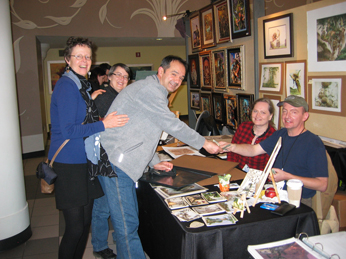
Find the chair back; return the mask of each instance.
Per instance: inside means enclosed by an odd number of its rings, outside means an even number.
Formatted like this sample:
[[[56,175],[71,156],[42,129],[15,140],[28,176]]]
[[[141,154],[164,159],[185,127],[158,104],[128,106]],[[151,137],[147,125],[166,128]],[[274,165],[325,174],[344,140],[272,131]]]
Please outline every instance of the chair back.
[[[331,159],[329,155],[326,150],[327,161],[328,163],[328,184],[327,188],[325,192],[316,191],[315,195],[312,199],[312,207],[314,210],[318,219],[320,227],[321,227],[323,220],[325,220],[327,215],[329,211],[335,194],[337,190],[338,182],[338,177],[335,169],[332,163]]]
[[[220,135],[220,133],[218,129],[215,121],[213,117],[209,113],[209,111],[205,110],[199,116],[196,123],[195,129],[199,134],[203,136]]]

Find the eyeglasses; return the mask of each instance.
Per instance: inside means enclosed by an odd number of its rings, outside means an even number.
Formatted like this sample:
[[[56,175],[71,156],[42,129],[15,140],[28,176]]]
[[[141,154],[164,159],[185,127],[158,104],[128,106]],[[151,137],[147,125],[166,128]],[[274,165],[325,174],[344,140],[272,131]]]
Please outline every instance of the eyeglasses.
[[[123,79],[127,81],[129,80],[129,77],[125,75],[124,76],[120,73],[113,73],[111,74],[116,76],[116,78],[120,79],[124,78]]]
[[[86,56],[88,55],[84,56],[80,54],[77,55],[71,55],[69,56],[74,57],[78,60],[82,60],[84,57],[87,61],[91,61],[92,59],[92,57],[90,56]]]

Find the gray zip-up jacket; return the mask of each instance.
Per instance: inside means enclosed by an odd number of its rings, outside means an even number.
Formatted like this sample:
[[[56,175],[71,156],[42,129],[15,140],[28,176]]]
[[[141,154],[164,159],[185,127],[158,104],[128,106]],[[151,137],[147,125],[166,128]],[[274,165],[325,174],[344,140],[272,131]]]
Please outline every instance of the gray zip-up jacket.
[[[135,183],[142,175],[147,165],[153,166],[161,161],[155,153],[160,136],[163,130],[181,141],[197,149],[201,149],[206,139],[200,135],[176,117],[168,108],[168,92],[165,87],[160,84],[157,76],[153,75],[129,85],[121,91],[110,107],[107,114],[116,111],[118,115],[123,114],[127,114],[130,120],[125,126],[108,129],[101,133],[101,142],[107,153],[111,163],[123,170]]]

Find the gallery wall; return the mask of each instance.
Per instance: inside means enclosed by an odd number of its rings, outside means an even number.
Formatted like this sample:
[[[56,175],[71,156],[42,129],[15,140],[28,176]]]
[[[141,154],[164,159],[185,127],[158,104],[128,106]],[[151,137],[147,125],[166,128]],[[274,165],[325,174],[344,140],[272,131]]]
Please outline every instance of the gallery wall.
[[[39,36],[71,36],[100,37],[181,37],[179,32],[175,28],[176,20],[181,17],[174,17],[168,22],[163,22],[161,17],[165,14],[172,14],[200,8],[210,3],[210,0],[190,0],[184,1],[180,0],[172,2],[171,0],[151,1],[135,0],[113,1],[70,0],[66,1],[34,1],[10,0],[14,54],[16,69],[16,85],[17,89],[23,153],[31,153],[44,150],[47,139],[47,123],[44,119],[49,111],[44,110],[45,91],[42,76],[44,69],[41,59],[41,42],[37,40]]]
[[[313,38],[308,39],[308,31],[316,25],[316,20],[308,27],[307,12],[317,10],[319,19],[340,14],[346,10],[345,1],[334,0],[328,1],[320,1],[278,13],[259,18],[258,23],[258,32],[259,38],[258,42],[259,54],[259,62],[267,65],[271,63],[283,62],[283,68],[286,67],[287,62],[306,61],[306,73],[305,78],[301,78],[305,83],[306,95],[307,101],[310,107],[310,116],[306,124],[307,129],[318,135],[342,141],[346,141],[345,129],[346,125],[345,95],[346,81],[345,56],[340,58],[344,60],[334,61],[317,61],[317,50],[321,51],[317,45],[317,34],[313,34]],[[293,49],[292,57],[269,58],[265,58],[263,33],[263,21],[292,13],[293,24],[292,29],[292,43]],[[314,87],[314,91],[324,90],[314,81],[307,81],[311,79],[318,79],[321,78],[328,82],[332,79],[342,79],[341,84],[337,87],[341,88],[340,95],[338,92],[334,98],[335,104],[333,104],[326,99],[323,100],[328,102],[328,106],[318,102],[318,92],[312,97],[310,93]],[[287,86],[289,84],[289,73],[284,72],[283,84],[280,92],[269,92],[269,95],[273,96],[277,99],[283,100],[287,95]],[[345,55],[345,28],[343,24],[341,27],[336,25],[334,29],[325,30],[331,34],[340,33],[338,43],[342,46]],[[322,65],[322,70],[318,71],[310,66],[318,63]],[[327,7],[341,2],[343,6],[337,6]],[[260,97],[268,93],[260,92]],[[326,7],[328,9],[318,9]],[[333,99],[329,96],[328,99]],[[335,63],[337,68],[335,70]]]

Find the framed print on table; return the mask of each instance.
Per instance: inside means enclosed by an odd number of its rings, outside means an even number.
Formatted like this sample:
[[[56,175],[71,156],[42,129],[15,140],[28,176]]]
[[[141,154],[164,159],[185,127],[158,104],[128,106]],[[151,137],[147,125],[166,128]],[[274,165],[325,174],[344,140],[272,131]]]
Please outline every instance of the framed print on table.
[[[229,0],[230,12],[231,29],[232,39],[244,37],[249,36],[251,35],[250,10],[250,5],[249,0]]]
[[[303,61],[299,61],[285,62],[285,66],[286,66],[285,70],[286,76],[285,75],[286,81],[286,86],[287,96],[292,95],[296,95],[305,98],[306,94],[306,86],[305,88],[306,80],[306,62],[305,60]]]
[[[346,13],[346,1],[338,4],[332,5],[307,12],[307,23],[308,49],[308,72],[317,71],[345,71],[346,63],[345,35]]]
[[[214,51],[212,52],[213,70],[213,79],[214,77],[213,84],[214,90],[219,90],[224,91],[228,90],[226,88],[227,83],[226,82],[226,61],[225,52],[224,50],[220,50],[218,51]]]
[[[198,54],[188,55],[189,71],[189,77],[190,87],[193,88],[200,88],[200,77],[199,58]]]
[[[205,111],[205,110],[209,111],[210,116],[211,115],[213,114],[212,103],[212,96],[211,92],[209,93],[205,93],[201,92],[201,112]]]
[[[309,111],[318,113],[325,114],[340,116],[346,116],[346,76],[308,76],[308,82],[312,84],[308,89],[309,101]]]
[[[216,42],[219,43],[228,42],[230,39],[230,30],[229,11],[228,7],[227,0],[223,1],[216,3],[218,4],[214,4],[215,24],[215,26]]]
[[[60,79],[64,72],[66,67],[66,64],[64,60],[59,60],[57,61],[47,61],[48,78],[49,94],[52,94],[56,83]]]
[[[214,119],[218,122],[223,123],[225,118],[225,111],[224,98],[222,93],[213,93],[212,95],[213,101]]]
[[[211,90],[212,88],[212,84],[211,61],[211,51],[206,51],[199,53],[200,64],[201,86],[202,90]]]
[[[276,130],[279,130],[281,127],[281,118],[280,107],[277,106],[277,104],[281,101],[280,96],[268,95],[263,95],[264,98],[267,98],[271,100],[273,104],[274,108],[274,116],[272,117],[272,121]]]
[[[191,37],[191,41],[192,51],[197,51],[201,50],[202,43],[202,39],[200,21],[200,15],[198,11],[190,16],[190,23]]]
[[[237,94],[237,105],[238,105],[237,109],[238,115],[237,114],[239,126],[242,122],[248,121],[251,121],[251,108],[253,104],[254,100],[254,95],[252,94]]]
[[[237,118],[237,99],[236,95],[226,95],[224,94],[225,103],[226,117],[226,123],[234,129],[235,129],[238,127]]]
[[[273,93],[282,93],[283,75],[284,77],[283,70],[283,63],[279,62],[281,63],[260,63],[260,86],[259,90],[260,92]]]
[[[212,5],[208,5],[208,6],[200,10],[201,21],[202,35],[202,49],[206,48],[213,47],[216,45],[215,35],[214,16],[213,7]]]
[[[236,89],[242,88],[244,78],[243,74],[244,60],[243,52],[244,46],[239,46],[241,47],[227,49],[227,61],[228,65],[227,68],[228,82],[228,86],[232,88],[238,88]]]
[[[191,109],[200,110],[200,91],[198,90],[190,90],[190,107]]]
[[[292,34],[293,26],[293,14],[289,13],[281,16],[268,19],[263,21],[264,47],[264,59],[270,58],[274,58],[291,57],[293,56],[293,32]]]

